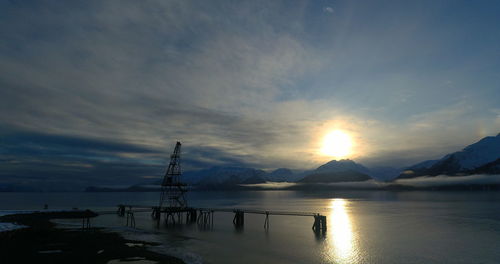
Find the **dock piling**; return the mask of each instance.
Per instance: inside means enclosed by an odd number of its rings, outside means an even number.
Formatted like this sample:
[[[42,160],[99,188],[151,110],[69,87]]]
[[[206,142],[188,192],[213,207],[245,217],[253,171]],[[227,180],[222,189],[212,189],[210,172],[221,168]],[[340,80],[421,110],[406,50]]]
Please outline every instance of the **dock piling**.
[[[244,224],[244,211],[238,209],[234,211],[235,215],[233,219],[233,224],[237,227],[242,227]]]
[[[135,224],[135,219],[134,214],[132,210],[128,210],[126,214],[127,214],[127,219],[126,226],[129,226],[135,228],[136,222]]]
[[[118,209],[117,212],[118,216],[123,217],[125,216],[125,205],[118,205]]]
[[[268,230],[269,228],[269,211],[266,211],[266,212],[265,216],[266,214],[264,225],[264,229]]]
[[[159,207],[152,207],[152,211],[151,215],[154,220],[158,220],[159,221],[161,217],[161,212]]]
[[[201,209],[200,208],[198,217],[197,222],[199,226],[205,228],[214,226],[213,225],[213,211],[211,210],[205,210]]]
[[[186,212],[186,223],[192,223],[197,221],[197,211],[195,209],[191,209]]]
[[[82,219],[82,230],[86,230],[90,229],[90,219],[89,217],[85,217],[83,218]]]
[[[326,216],[318,214],[314,215],[314,222],[312,228],[314,232],[318,233],[322,232],[325,233],[327,229],[327,227]]]

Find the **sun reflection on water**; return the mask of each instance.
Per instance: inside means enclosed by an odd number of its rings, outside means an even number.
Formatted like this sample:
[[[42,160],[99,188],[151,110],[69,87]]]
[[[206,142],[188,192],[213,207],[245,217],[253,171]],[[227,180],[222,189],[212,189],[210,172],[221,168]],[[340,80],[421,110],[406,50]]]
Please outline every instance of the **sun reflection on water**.
[[[330,206],[331,209],[328,222],[328,233],[327,237],[328,241],[329,261],[336,263],[351,263],[355,262],[356,248],[355,239],[351,219],[348,210],[348,201],[344,199],[332,199]]]

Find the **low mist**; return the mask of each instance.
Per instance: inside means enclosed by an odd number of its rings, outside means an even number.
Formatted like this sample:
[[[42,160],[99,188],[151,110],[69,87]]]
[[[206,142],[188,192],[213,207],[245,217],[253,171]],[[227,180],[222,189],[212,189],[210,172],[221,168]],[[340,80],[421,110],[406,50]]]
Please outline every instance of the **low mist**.
[[[321,189],[370,189],[381,189],[414,188],[418,189],[423,188],[443,187],[481,185],[500,185],[500,175],[495,175],[475,174],[477,175],[459,176],[449,176],[445,175],[433,176],[425,176],[409,179],[400,179],[390,182],[384,182],[373,180],[358,182],[321,183],[308,184],[284,182],[269,182],[258,184],[243,184],[244,187],[260,189],[280,189],[284,190],[293,189],[312,189],[316,188]]]

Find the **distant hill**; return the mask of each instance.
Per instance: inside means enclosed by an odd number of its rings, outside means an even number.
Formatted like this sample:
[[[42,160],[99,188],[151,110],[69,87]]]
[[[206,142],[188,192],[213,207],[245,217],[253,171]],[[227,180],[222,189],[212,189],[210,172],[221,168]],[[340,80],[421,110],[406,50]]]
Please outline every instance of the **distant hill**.
[[[266,180],[274,182],[289,182],[297,180],[297,177],[300,177],[291,170],[286,168],[279,168],[266,175]]]
[[[364,181],[372,179],[371,177],[365,174],[356,171],[350,170],[345,171],[327,172],[316,173],[310,174],[298,182],[303,183],[326,183],[347,182],[353,182]]]
[[[232,183],[236,184],[241,183],[247,179],[252,178],[264,178],[265,172],[261,170],[251,168],[229,167],[213,167],[203,172],[202,174],[202,178],[195,183],[199,185],[218,184],[223,184]]]
[[[183,180],[200,188],[207,189],[227,189],[242,184],[252,184],[268,182],[300,182],[304,183],[321,182],[342,182],[363,181],[372,179],[371,174],[375,174],[367,168],[360,164],[348,159],[341,160],[333,160],[326,163],[313,170],[307,171],[300,173],[295,173],[291,170],[286,168],[280,168],[268,173],[262,170],[252,168],[230,167],[213,167],[209,169],[189,172],[186,172],[183,176]],[[397,170],[390,168],[377,168],[377,175],[391,175],[384,177],[391,178],[397,176]]]
[[[409,167],[398,177],[400,178],[410,178],[427,175],[429,176],[446,175],[464,175],[478,173],[490,174],[499,173],[499,167],[498,163],[500,158],[500,133],[496,136],[486,137],[473,144],[466,147],[462,150],[457,152],[451,153],[438,160],[431,160],[422,162]]]
[[[187,183],[200,187],[221,188],[222,189],[241,184],[249,184],[264,183],[268,181],[275,182],[293,182],[302,177],[300,174],[296,173],[289,169],[285,168],[279,168],[269,173],[259,169],[239,167],[230,167],[216,166],[208,169],[204,169],[195,171],[188,171],[183,173],[182,180]]]
[[[338,160],[333,160],[326,163],[320,166],[312,172],[315,172],[313,173],[332,172],[354,171],[355,171],[366,174],[370,173],[369,169],[360,164],[357,163],[349,159],[344,159],[337,161]]]
[[[385,167],[371,167],[370,166],[368,175],[369,175],[374,179],[380,181],[391,181],[396,178],[398,177],[402,170],[401,168]]]
[[[41,192],[42,190],[37,188],[33,186],[22,185],[16,184],[0,184],[0,192]]]
[[[421,162],[411,166],[405,169],[408,170],[416,170],[425,169],[429,168],[439,161],[440,160],[428,160]]]
[[[159,185],[134,185],[126,187],[114,187],[94,186],[90,186],[85,189],[85,192],[159,192],[161,188],[162,187],[158,184]]]
[[[208,169],[199,170],[195,171],[188,171],[183,173],[182,180],[187,183],[194,184],[202,185],[211,184],[222,184],[228,182],[242,182],[248,178],[253,177],[259,177],[264,178],[265,172],[261,170],[251,168],[233,167],[229,167],[215,166]]]
[[[369,175],[370,171],[366,167],[351,160],[348,159],[338,160],[333,160],[325,164],[320,166],[316,169],[310,172],[302,179],[297,182],[304,183],[318,183],[325,182],[323,183],[342,182],[349,182],[364,181],[372,179]]]
[[[476,168],[474,170],[470,171],[475,174],[500,174],[500,157],[499,159]]]

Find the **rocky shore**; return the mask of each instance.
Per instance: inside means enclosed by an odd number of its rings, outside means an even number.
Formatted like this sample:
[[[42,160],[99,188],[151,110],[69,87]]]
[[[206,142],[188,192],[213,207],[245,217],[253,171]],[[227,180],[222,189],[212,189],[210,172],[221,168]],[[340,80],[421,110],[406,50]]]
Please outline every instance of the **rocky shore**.
[[[128,240],[115,233],[106,232],[98,228],[76,229],[64,229],[58,228],[50,220],[55,219],[92,217],[96,215],[90,211],[69,212],[41,212],[22,214],[7,215],[0,217],[0,222],[8,222],[24,226],[24,228],[2,232],[0,232],[0,262],[8,264],[21,263],[49,263],[53,264],[64,263],[95,263],[99,264],[130,263],[157,263],[161,264],[165,263],[178,264],[185,262],[177,258],[153,252],[146,247],[158,245],[150,242]]]

